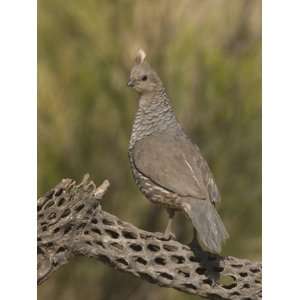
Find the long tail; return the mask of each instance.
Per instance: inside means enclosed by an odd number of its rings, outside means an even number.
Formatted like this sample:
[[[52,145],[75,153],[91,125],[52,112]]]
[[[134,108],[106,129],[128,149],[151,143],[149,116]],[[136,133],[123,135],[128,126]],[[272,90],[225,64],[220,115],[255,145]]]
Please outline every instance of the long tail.
[[[222,244],[229,236],[225,227],[220,217],[212,203],[209,201],[190,198],[188,203],[191,205],[186,205],[185,211],[190,218],[194,227],[197,232],[197,238],[199,243],[211,252],[216,253],[221,253]]]

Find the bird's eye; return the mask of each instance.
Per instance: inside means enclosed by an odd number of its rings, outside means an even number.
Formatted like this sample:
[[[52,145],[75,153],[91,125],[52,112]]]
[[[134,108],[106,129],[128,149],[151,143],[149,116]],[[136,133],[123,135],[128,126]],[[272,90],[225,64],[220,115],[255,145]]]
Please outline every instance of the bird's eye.
[[[142,81],[146,81],[148,77],[146,76],[148,75],[144,75],[142,78]]]

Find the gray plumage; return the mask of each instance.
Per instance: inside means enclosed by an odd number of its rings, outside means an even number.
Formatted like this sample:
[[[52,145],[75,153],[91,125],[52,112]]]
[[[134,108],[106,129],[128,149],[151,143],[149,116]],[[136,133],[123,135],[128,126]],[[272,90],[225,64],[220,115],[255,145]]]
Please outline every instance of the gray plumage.
[[[161,81],[156,73],[145,60],[145,54],[141,49],[136,58],[135,64],[132,68],[128,85],[132,87],[140,94],[138,110],[136,114],[129,145],[129,159],[134,178],[139,188],[149,200],[166,208],[167,208],[171,219],[176,211],[183,211],[191,220],[193,225],[197,232],[198,241],[211,252],[220,253],[222,244],[229,236],[215,208],[215,203],[220,202],[220,196],[212,174],[198,147],[191,142],[176,119],[168,97]],[[168,230],[170,226],[169,221]]]

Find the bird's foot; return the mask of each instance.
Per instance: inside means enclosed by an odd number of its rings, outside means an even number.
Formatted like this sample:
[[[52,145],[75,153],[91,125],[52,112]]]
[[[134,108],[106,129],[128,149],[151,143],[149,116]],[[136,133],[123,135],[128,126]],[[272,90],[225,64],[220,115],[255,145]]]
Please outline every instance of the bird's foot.
[[[165,231],[164,235],[167,240],[175,240],[176,238],[175,234],[170,231],[166,232]]]
[[[176,238],[175,234],[171,232],[164,232],[166,233],[157,232],[156,234],[155,232],[155,236],[159,239],[164,241],[175,240]]]

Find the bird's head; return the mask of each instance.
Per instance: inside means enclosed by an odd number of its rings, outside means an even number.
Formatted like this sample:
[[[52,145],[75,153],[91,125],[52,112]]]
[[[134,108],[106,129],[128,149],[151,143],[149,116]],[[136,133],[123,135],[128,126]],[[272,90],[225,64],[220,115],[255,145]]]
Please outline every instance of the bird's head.
[[[144,51],[140,48],[135,59],[135,63],[131,70],[129,80],[127,85],[135,90],[140,94],[144,94],[154,92],[162,88],[162,83],[159,77],[155,71],[151,67],[147,61],[145,61],[146,55]]]

